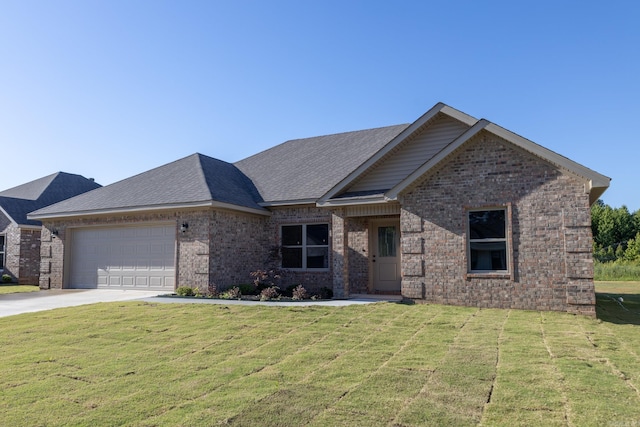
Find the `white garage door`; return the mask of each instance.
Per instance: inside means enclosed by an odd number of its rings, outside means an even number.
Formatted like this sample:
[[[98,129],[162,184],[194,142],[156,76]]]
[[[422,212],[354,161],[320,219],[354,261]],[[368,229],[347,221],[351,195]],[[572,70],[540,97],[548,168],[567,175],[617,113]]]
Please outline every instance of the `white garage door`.
[[[175,225],[163,225],[107,228],[103,227],[75,229],[72,233],[69,288],[108,288],[121,289],[164,290],[173,291],[175,284]]]

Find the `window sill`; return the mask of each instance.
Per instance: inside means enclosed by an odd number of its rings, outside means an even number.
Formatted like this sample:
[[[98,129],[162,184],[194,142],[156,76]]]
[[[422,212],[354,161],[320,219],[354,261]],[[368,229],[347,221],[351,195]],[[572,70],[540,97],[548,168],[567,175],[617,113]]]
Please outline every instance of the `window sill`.
[[[280,269],[287,271],[293,272],[314,273],[325,273],[330,271],[331,270],[327,268],[325,269],[312,269],[306,268],[308,269],[298,268],[289,268],[283,267]]]
[[[496,272],[492,271],[490,272],[470,272],[466,274],[466,279],[506,279],[513,280],[512,274],[508,272]]]

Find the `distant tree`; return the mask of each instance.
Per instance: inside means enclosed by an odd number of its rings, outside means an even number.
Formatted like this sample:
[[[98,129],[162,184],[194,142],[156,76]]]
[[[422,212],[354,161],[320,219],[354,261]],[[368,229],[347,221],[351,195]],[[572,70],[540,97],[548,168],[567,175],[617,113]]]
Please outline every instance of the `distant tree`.
[[[605,204],[602,200],[598,200],[591,208],[592,220],[592,230],[595,244],[601,248],[606,248],[613,245],[615,251],[619,245],[626,247],[627,242],[634,237],[640,230],[640,211],[635,212],[633,216],[625,205],[615,209]]]
[[[626,250],[625,250],[623,255],[623,259],[627,261],[633,261],[640,260],[640,232],[638,232],[635,237],[635,238],[628,241]]]

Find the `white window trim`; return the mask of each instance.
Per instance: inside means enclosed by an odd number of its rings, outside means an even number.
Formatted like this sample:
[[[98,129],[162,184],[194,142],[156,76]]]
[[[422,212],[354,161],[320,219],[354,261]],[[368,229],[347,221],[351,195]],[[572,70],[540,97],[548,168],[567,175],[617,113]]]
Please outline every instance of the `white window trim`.
[[[288,271],[300,271],[321,272],[325,272],[329,271],[329,267],[325,268],[307,268],[307,249],[312,248],[327,248],[328,266],[330,262],[330,228],[328,223],[322,222],[324,223],[306,223],[280,224],[280,242],[283,242],[283,237],[282,235],[284,227],[293,226],[302,226],[302,245],[287,245],[281,244],[282,248],[302,248],[302,268],[282,267],[282,260],[280,267]],[[307,226],[313,226],[316,225],[327,225],[327,245],[307,245]]]

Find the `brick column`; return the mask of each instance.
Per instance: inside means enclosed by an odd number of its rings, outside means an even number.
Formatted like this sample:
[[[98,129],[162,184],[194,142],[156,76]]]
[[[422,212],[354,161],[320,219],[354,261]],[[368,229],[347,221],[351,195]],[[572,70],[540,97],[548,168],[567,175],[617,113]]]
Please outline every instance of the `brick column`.
[[[333,288],[334,298],[349,298],[348,256],[348,243],[347,220],[342,209],[337,209],[332,212],[331,228],[332,250],[332,262]]]
[[[40,270],[39,285],[41,289],[63,289],[64,258],[66,235],[66,228],[58,225],[54,224],[44,224],[41,233],[40,258]],[[56,237],[52,233],[53,228],[59,233]]]
[[[563,209],[563,224],[565,251],[566,292],[567,302],[567,311],[586,315],[595,316],[595,290],[593,280],[594,273],[593,268],[592,239],[590,209]]]
[[[403,209],[401,211],[400,225],[401,233],[402,272],[401,293],[403,297],[414,299],[424,299],[426,290],[424,267],[424,239],[422,235],[422,218]]]

